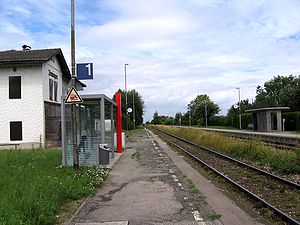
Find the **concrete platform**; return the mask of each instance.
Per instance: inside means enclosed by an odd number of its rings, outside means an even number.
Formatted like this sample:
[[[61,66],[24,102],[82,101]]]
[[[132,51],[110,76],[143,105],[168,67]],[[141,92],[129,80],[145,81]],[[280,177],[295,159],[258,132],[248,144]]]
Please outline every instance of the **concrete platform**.
[[[239,208],[218,189],[191,167],[182,157],[172,150],[156,136],[147,130],[139,130],[129,137],[127,148],[123,155],[112,169],[106,182],[94,195],[88,198],[72,218],[67,224],[78,225],[120,225],[127,222],[131,225],[222,225],[238,225],[242,224],[251,225],[260,225],[257,221],[249,216]],[[190,187],[191,181],[200,193],[195,192],[195,188]]]
[[[128,221],[120,221],[118,222],[99,222],[93,223],[95,222],[89,223],[77,223],[74,225],[128,225]]]

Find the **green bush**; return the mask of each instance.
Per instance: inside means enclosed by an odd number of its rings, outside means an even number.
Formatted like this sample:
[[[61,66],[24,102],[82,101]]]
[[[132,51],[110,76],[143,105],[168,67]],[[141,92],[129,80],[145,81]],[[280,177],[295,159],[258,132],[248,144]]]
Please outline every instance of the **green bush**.
[[[286,113],[282,113],[282,118],[285,119],[285,130],[288,131],[295,131],[295,130],[299,131],[300,129],[300,112],[288,112]]]
[[[212,126],[226,126],[226,117],[224,116],[213,116],[209,118],[209,125]]]
[[[209,125],[212,126],[228,126],[232,127],[239,128],[239,115],[235,115],[233,116],[214,116],[209,119]],[[252,114],[250,113],[246,113],[242,114],[242,129],[247,129],[249,124],[252,124]]]

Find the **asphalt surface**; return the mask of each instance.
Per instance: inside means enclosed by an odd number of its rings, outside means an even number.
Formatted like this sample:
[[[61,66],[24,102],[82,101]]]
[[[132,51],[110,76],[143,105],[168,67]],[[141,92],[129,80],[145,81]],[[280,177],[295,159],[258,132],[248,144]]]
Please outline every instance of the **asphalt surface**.
[[[80,225],[159,225],[194,225],[223,224],[238,225],[242,224],[256,225],[260,224],[250,217],[238,207],[219,190],[190,166],[182,157],[172,150],[163,142],[157,137],[147,130],[139,130],[129,137],[126,150],[121,158],[111,171],[105,185],[86,201],[73,217],[69,224]]]

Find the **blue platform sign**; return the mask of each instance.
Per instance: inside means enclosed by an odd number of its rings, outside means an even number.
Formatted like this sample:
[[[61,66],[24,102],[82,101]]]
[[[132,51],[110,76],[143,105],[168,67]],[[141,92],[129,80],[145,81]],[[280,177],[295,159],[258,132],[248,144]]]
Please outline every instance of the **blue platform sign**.
[[[75,65],[77,65],[77,79],[80,80],[84,80],[93,79],[93,63],[80,63]]]

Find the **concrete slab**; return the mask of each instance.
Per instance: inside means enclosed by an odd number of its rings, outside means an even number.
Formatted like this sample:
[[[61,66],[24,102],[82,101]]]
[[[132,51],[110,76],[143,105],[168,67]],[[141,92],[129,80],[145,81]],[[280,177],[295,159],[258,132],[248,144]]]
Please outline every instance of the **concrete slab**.
[[[261,225],[263,224],[255,220],[255,218],[252,218],[247,214],[240,208],[230,199],[217,187],[212,184],[209,180],[204,177],[197,171],[188,163],[184,160],[181,156],[180,158],[178,153],[174,151],[164,142],[150,131],[151,135],[168,155],[170,158],[181,172],[190,179],[193,180],[192,181],[198,189],[206,198],[207,203],[211,206],[216,213],[222,216],[220,219],[221,223],[225,225],[238,225],[242,224],[253,225]]]
[[[92,196],[88,198],[72,218],[68,224],[73,225],[124,225],[122,224],[113,224],[119,222],[127,222],[131,225],[232,225],[238,225],[242,224],[253,225],[259,225],[233,203],[219,190],[190,166],[184,159],[171,149],[163,142],[159,138],[145,130],[138,130],[127,141],[127,148],[120,159],[111,170],[108,178],[104,185]],[[201,193],[207,197],[205,202],[189,188],[187,179],[191,179]],[[216,214],[222,214],[221,220],[209,221],[209,217]]]
[[[99,222],[83,223],[77,223],[74,225],[128,225],[128,221],[118,221],[116,222]]]
[[[159,146],[154,146],[151,140],[144,130],[139,130],[133,136],[129,138],[127,148],[122,157],[110,172],[109,176],[104,186],[88,199],[69,223],[70,224],[100,223],[106,221],[129,221],[130,225],[194,225],[200,225],[194,218],[192,212],[198,210],[202,216],[215,213],[203,202],[199,201],[199,198],[189,190],[185,182],[184,177]]]

